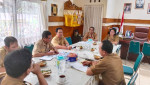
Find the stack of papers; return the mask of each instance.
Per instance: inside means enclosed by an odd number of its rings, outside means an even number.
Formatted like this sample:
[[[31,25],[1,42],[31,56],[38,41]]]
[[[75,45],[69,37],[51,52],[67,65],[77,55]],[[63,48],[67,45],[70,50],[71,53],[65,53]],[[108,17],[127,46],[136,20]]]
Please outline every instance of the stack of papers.
[[[72,65],[70,66],[80,71],[85,72],[87,71],[88,67],[87,66],[83,66],[82,63],[77,62],[73,62],[69,64]]]
[[[53,55],[51,56],[44,56],[39,59],[41,60],[45,60],[49,61],[56,57],[57,57],[57,55]]]

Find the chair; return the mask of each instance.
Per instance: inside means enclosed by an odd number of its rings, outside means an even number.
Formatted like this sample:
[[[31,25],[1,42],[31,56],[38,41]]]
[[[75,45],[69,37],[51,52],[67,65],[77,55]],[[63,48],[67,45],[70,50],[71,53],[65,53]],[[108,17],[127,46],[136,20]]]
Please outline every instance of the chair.
[[[145,56],[150,56],[150,44],[146,43],[144,43],[142,51]]]
[[[142,50],[143,54],[146,56],[147,56],[148,59],[150,56],[150,44],[148,43],[144,43]],[[150,63],[150,62],[149,61],[149,63]]]
[[[31,45],[25,46],[23,47],[27,49],[32,53],[32,52],[34,45],[32,43]]]
[[[149,27],[136,27],[135,29],[134,36],[133,40],[141,42],[147,42],[148,41]]]
[[[128,81],[128,85],[135,85],[135,82],[138,76],[138,73],[135,73],[131,78],[129,82]]]
[[[72,45],[72,42],[71,37],[67,37],[66,40],[68,41],[69,45]]]
[[[140,53],[139,54],[134,64],[134,67],[132,68],[128,66],[124,65],[123,64],[123,68],[124,74],[132,76],[135,71],[136,73],[140,65],[140,63],[141,63],[144,56],[142,52]]]
[[[140,42],[130,41],[128,52],[126,58],[126,62],[128,60],[129,54],[129,53],[138,54],[140,53],[140,43],[138,43]]]

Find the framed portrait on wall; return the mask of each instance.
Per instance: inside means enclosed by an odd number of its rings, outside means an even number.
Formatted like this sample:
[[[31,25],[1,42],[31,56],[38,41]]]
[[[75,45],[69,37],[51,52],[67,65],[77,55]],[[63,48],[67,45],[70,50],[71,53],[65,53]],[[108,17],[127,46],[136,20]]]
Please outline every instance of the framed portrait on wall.
[[[150,3],[148,3],[148,8],[147,13],[150,14]]]
[[[124,13],[131,13],[131,5],[133,4],[129,3],[125,3],[124,6]]]
[[[57,16],[57,12],[58,8],[57,9],[57,4],[51,4],[51,16]]]
[[[135,5],[135,9],[144,9],[144,6],[145,0],[136,0]]]

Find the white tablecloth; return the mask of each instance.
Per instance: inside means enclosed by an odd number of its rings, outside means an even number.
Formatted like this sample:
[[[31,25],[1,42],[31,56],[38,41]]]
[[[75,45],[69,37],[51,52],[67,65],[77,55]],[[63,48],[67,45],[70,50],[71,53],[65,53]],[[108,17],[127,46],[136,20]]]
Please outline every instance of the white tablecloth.
[[[94,81],[94,77],[92,76],[87,76],[85,72],[82,72],[72,68],[67,68],[65,72],[67,81],[68,82],[64,85],[96,85],[96,81]],[[68,52],[77,53],[79,58],[78,61],[79,63],[83,58],[87,58],[95,60],[94,59],[94,54],[99,55],[100,55],[98,51],[99,44],[97,45],[91,45],[92,48],[96,48],[97,49],[93,52],[92,52],[89,50],[84,50],[86,49],[80,50],[75,49],[69,50],[64,50],[60,49],[57,51],[62,52]],[[58,82],[58,74],[56,66],[56,60],[55,58],[50,61],[47,61],[47,65],[46,66],[41,68],[41,69],[45,69],[46,70],[51,69],[52,73],[51,73],[50,77],[45,78],[48,83],[48,85],[60,85],[56,82]],[[33,84],[34,85],[40,85],[38,84],[38,80],[36,76],[37,75],[35,75],[31,73],[25,78],[25,81],[27,81]],[[84,42],[80,42],[78,43],[71,45],[73,46],[79,46],[84,45]],[[119,45],[114,46],[116,45],[114,45],[113,53],[114,52],[115,52],[119,46]],[[34,61],[39,62],[40,60],[40,58],[33,58]]]

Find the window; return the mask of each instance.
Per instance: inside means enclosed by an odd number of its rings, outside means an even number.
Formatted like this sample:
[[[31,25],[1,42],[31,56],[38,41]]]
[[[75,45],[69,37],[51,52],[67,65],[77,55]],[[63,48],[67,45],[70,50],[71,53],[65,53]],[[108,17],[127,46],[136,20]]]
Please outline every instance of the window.
[[[41,32],[44,30],[42,24],[40,3],[36,2],[32,2],[28,0],[0,0],[0,32],[0,46],[4,45],[3,42],[4,42],[3,39],[7,36],[13,36],[17,38],[20,45],[22,46],[33,43],[39,39],[41,38]]]

